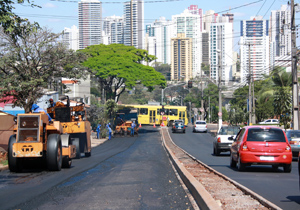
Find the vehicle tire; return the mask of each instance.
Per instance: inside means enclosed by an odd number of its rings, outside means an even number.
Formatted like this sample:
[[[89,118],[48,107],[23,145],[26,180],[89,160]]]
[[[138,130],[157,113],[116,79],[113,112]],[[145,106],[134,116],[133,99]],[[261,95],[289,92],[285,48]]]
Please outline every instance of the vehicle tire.
[[[76,157],[74,158],[79,159],[81,158],[81,152],[80,143],[80,139],[78,138],[72,138],[71,140],[71,144],[76,146]]]
[[[8,150],[8,162],[9,170],[12,172],[21,172],[22,170],[22,160],[19,158],[13,157],[13,145],[16,141],[16,135],[12,135],[12,137],[11,135],[9,139]]]
[[[47,145],[47,150],[46,157],[48,169],[51,171],[59,171],[61,170],[62,162],[62,146],[61,139],[59,134],[51,134],[48,136]]]
[[[185,133],[185,130],[182,132]]]
[[[62,167],[65,168],[70,168],[72,163],[72,158],[71,160],[68,156],[64,156],[62,160]]]
[[[272,165],[272,169],[276,171],[278,170],[278,165]]]
[[[237,164],[234,160],[232,156],[232,153],[230,156],[230,167],[235,168],[236,168]]]
[[[238,162],[238,170],[240,171],[244,171],[246,167],[246,165],[245,164],[241,162],[241,159],[239,155]]]
[[[283,166],[284,172],[286,173],[290,173],[292,169],[292,165],[291,164],[287,164]]]
[[[218,156],[220,155],[220,150],[217,148],[215,148],[215,155]]]

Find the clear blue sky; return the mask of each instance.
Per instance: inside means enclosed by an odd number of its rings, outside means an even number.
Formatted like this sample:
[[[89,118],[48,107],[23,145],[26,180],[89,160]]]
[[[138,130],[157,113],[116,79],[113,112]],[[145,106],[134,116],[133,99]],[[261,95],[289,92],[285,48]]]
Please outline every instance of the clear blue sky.
[[[213,10],[217,13],[221,14],[229,12],[234,14],[234,24],[235,36],[239,35],[240,27],[240,20],[248,20],[252,16],[259,15],[264,16],[264,19],[269,19],[271,11],[280,9],[281,5],[287,4],[288,0],[206,0],[148,0],[144,0],[144,12],[145,24],[150,23],[162,16],[171,21],[172,15],[176,15],[181,13],[191,5],[198,5],[204,12],[208,10]],[[43,8],[33,8],[26,6],[22,6],[16,5],[16,9],[15,12],[21,16],[27,18],[31,21],[36,21],[42,26],[53,30],[53,32],[59,32],[63,31],[64,27],[70,28],[74,25],[78,26],[78,2],[81,0],[34,0],[34,3],[41,6]],[[115,15],[118,16],[122,16],[123,12],[123,3],[127,0],[106,0],[102,2],[102,6],[103,18],[109,16]],[[300,17],[300,13],[296,13],[296,24],[299,24]],[[295,0],[296,3],[300,4],[300,0]],[[297,39],[298,46],[300,43]]]

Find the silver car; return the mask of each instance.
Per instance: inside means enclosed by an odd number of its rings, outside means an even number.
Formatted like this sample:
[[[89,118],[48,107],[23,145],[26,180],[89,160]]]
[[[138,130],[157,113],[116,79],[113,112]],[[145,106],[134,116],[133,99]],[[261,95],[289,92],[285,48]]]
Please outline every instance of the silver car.
[[[293,157],[298,157],[298,155],[300,151],[300,130],[288,130],[286,133],[287,138],[291,147],[293,155]]]
[[[237,133],[239,132],[240,128],[239,126],[222,126],[219,130],[217,134],[217,136],[213,143],[213,154],[217,156],[220,155],[221,152],[225,152],[230,151],[230,149],[231,145],[236,137]]]
[[[279,124],[279,120],[277,119],[269,119],[262,122],[259,122],[259,124]]]
[[[196,120],[193,128],[193,132],[203,132],[207,133],[207,125],[205,121],[200,120]]]

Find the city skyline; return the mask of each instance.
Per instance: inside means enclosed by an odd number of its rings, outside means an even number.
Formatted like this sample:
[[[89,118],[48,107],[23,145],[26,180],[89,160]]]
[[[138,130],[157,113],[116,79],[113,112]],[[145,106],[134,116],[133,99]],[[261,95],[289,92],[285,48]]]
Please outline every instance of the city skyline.
[[[168,21],[172,19],[172,15],[176,15],[180,14],[191,5],[196,5],[204,11],[213,10],[220,15],[225,14],[229,12],[234,14],[234,34],[239,34],[240,30],[240,20],[249,20],[251,16],[260,15],[269,20],[272,10],[279,10],[282,4],[287,4],[287,1],[283,0],[276,1],[260,0],[248,1],[244,0],[229,3],[225,1],[217,0],[212,3],[208,2],[197,2],[190,0],[174,0],[150,1],[144,0],[144,25],[150,24],[161,17],[165,17]],[[70,28],[74,25],[78,27],[78,3],[81,0],[53,0],[51,1],[35,0],[34,3],[43,7],[41,8],[33,8],[15,5],[16,9],[15,12],[21,16],[27,18],[31,21],[36,21],[43,27],[47,27],[53,30],[53,32],[58,33],[63,31],[65,27]],[[115,15],[118,16],[122,16],[124,3],[129,1],[122,0],[124,1],[102,1],[102,20],[106,17]],[[239,49],[235,41],[234,51]],[[298,15],[296,13],[296,25],[300,22],[297,18]]]

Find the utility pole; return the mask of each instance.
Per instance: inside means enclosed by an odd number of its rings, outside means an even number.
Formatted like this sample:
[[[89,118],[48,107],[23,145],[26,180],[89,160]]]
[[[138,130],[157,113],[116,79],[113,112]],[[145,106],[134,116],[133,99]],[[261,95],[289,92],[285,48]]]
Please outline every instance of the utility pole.
[[[218,64],[219,62],[218,68],[219,66],[218,73],[218,81],[219,97],[219,110],[218,114],[219,118],[219,129],[221,128],[222,124],[222,100],[221,85],[221,78],[222,74],[221,67],[222,63],[221,62],[221,51],[217,51],[218,53]]]
[[[293,129],[295,130],[299,130],[299,104],[298,85],[297,66],[297,55],[296,40],[296,36],[295,17],[295,9],[294,0],[291,0],[291,34],[292,52],[291,56],[292,64],[292,78],[293,84],[292,82],[293,87],[292,91],[293,99]]]
[[[249,42],[248,45],[248,75],[249,93],[248,103],[249,107],[249,125],[252,125],[252,88],[251,90],[252,81],[251,66],[250,57],[251,59],[250,54],[250,46],[251,46]]]
[[[204,107],[203,94],[203,90],[202,75],[202,68],[201,71],[201,76],[200,80],[201,84],[201,120],[204,120]]]

